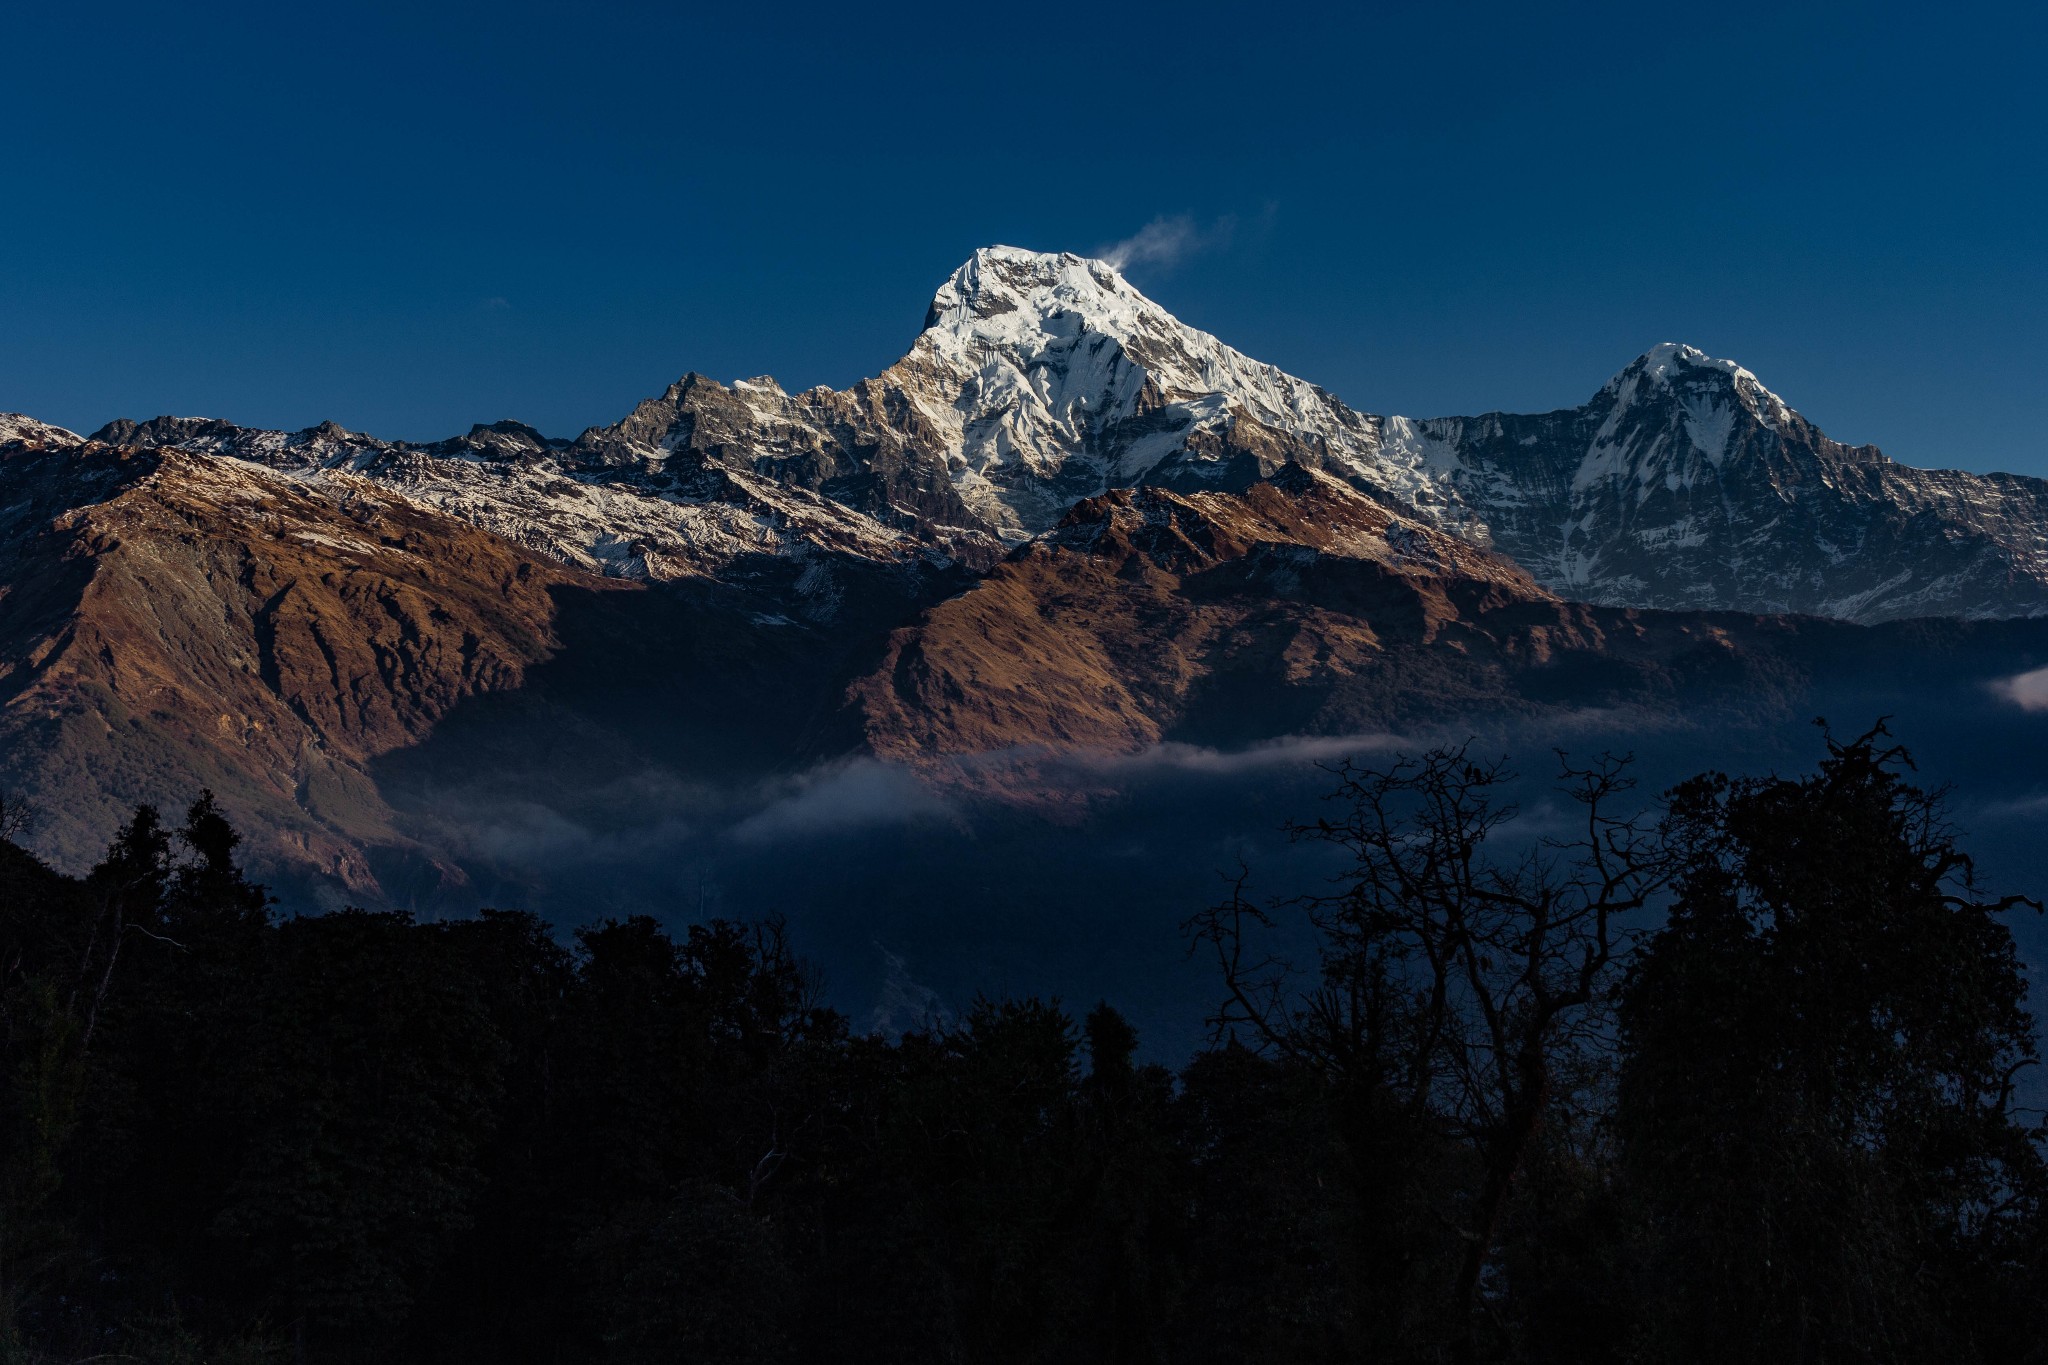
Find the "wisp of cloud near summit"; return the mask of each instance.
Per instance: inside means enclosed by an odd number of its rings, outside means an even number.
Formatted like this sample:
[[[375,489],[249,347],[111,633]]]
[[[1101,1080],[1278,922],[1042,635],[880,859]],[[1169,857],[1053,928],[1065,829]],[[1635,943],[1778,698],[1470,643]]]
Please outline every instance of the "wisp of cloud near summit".
[[[1227,246],[1236,226],[1234,216],[1221,217],[1204,229],[1190,214],[1154,217],[1133,235],[1098,249],[1096,256],[1121,273],[1134,266],[1149,265],[1170,268],[1195,255]]]

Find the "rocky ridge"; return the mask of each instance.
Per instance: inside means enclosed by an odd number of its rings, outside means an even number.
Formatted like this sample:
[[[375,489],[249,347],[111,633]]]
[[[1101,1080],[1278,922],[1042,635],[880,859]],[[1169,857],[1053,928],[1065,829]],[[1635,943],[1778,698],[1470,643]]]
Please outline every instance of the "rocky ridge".
[[[961,569],[845,515],[794,530],[770,520],[737,546],[700,536],[653,572],[620,572],[617,560],[579,563],[435,503],[455,481],[430,465],[428,481],[402,478],[413,462],[468,460],[370,444],[328,429],[258,460],[186,447],[84,440],[67,433],[0,444],[0,791],[42,808],[39,848],[68,865],[86,865],[138,800],[175,808],[208,787],[247,822],[259,867],[315,879],[341,896],[389,899],[396,878],[432,897],[463,880],[459,868],[416,838],[386,799],[380,767],[488,698],[522,699],[488,723],[493,743],[551,769],[579,762],[629,767],[663,745],[705,772],[720,761],[800,764],[847,748],[853,731],[832,724],[845,677],[866,665],[889,630],[958,585]],[[697,508],[644,494],[611,492],[647,519]],[[583,701],[556,706],[542,679],[570,651],[566,689]],[[611,735],[636,725],[635,738],[603,748],[587,712]],[[831,532],[850,524],[865,533],[836,542]]]
[[[1515,558],[1551,590],[1601,604],[1679,609],[1800,612],[1868,622],[1924,615],[1999,617],[2048,613],[2048,480],[1916,469],[1828,438],[1742,367],[1678,344],[1659,344],[1624,368],[1584,405],[1545,414],[1416,419],[1366,414],[1177,320],[1100,261],[992,247],[978,252],[937,291],[924,328],[903,360],[848,390],[786,394],[769,379],[724,386],[695,375],[584,441],[646,460],[676,450],[844,501],[892,524],[927,533],[981,533],[1014,544],[1050,529],[1075,502],[1126,486],[1238,489],[1291,463],[1322,470],[1444,529]]]
[[[1741,366],[1674,343],[1652,347],[1581,406],[1543,414],[1416,419],[1369,414],[1180,322],[1101,261],[994,246],[977,252],[939,288],[908,354],[871,380],[791,394],[767,377],[724,383],[690,374],[616,423],[559,441],[506,421],[431,446],[381,441],[328,425],[289,435],[188,418],[109,424],[100,440],[231,454],[281,468],[347,468],[572,565],[612,575],[655,578],[717,572],[759,548],[801,556],[817,545],[878,560],[988,566],[1004,549],[1050,530],[1073,504],[1124,487],[1238,490],[1291,464],[1324,471],[1428,523],[1517,560],[1552,591],[1599,604],[1677,609],[1800,612],[1868,622],[1924,615],[1991,617],[2048,614],[2048,480],[1915,469],[1827,437]]]
[[[937,604],[894,636],[881,664],[851,688],[872,752],[952,778],[988,771],[987,756],[1077,753],[1129,754],[1166,741],[1235,748],[1290,734],[1358,734],[1482,713],[1532,712],[1555,706],[1767,705],[1782,686],[1769,628],[1753,618],[1712,618],[1595,607],[1558,598],[1513,563],[1359,493],[1340,478],[1294,465],[1239,492],[1120,489],[1076,504],[1056,529],[1027,543],[965,592]]]
[[[1828,438],[1742,367],[1683,345],[1658,345],[1614,376],[1585,406],[1554,413],[1386,422],[1386,429],[1450,472],[1448,482],[1489,542],[1566,596],[1606,604],[1676,609],[1793,612],[1868,622],[1924,616],[1984,618],[2048,615],[2048,481],[2017,475],[1922,470],[1893,462],[1874,446],[1848,446]]]
[[[585,572],[643,581],[725,576],[762,557],[807,560],[841,554],[916,571],[945,568],[952,560],[945,537],[909,535],[808,489],[762,478],[747,468],[655,452],[626,454],[595,435],[577,443],[550,439],[516,421],[479,424],[463,436],[429,444],[389,441],[350,431],[332,422],[295,433],[243,427],[212,419],[160,417],[145,423],[115,421],[95,432],[90,440],[125,447],[174,450],[226,457],[296,478],[355,477]],[[987,547],[970,538],[953,548],[986,559]],[[829,601],[831,584],[818,583],[817,595]]]

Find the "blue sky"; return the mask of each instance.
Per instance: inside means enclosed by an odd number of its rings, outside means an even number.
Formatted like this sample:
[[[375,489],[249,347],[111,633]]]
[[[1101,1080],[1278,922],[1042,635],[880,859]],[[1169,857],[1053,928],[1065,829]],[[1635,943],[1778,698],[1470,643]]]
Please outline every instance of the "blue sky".
[[[1680,339],[1739,360],[1831,433],[1916,463],[2048,473],[2038,416],[2048,313],[2048,134],[2038,62],[2048,28],[2036,7],[1454,6],[873,7],[478,4],[168,6],[12,5],[0,19],[0,158],[11,194],[0,224],[0,405],[86,430],[115,415],[204,414],[294,428],[326,419],[386,435],[431,439],[509,415],[564,435],[617,416],[685,371],[843,385],[900,355],[939,280],[981,243],[1096,252],[1159,220],[1186,225],[1184,251],[1133,264],[1132,280],[1183,317],[1370,410],[1423,415],[1572,405],[1649,344]]]

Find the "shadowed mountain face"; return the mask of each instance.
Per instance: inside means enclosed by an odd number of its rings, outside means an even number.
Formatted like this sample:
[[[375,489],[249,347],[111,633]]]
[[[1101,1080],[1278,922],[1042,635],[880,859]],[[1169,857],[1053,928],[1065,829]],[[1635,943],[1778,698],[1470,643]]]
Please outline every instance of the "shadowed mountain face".
[[[1564,595],[1611,605],[1791,612],[1871,622],[1921,616],[1997,617],[2044,614],[2048,603],[2048,481],[2018,476],[1919,470],[1896,464],[1872,446],[1848,447],[1829,439],[1737,365],[1666,344],[1631,363],[1583,407],[1541,416],[1508,415],[1388,423],[1430,463],[1448,467],[1456,504],[1485,526],[1485,539]]]
[[[1897,623],[1902,617],[2027,618],[2048,610],[2048,482],[1910,470],[1826,439],[1743,369],[1678,346],[1655,347],[1577,410],[1424,421],[1370,416],[1178,322],[1100,262],[995,248],[978,253],[941,288],[906,358],[847,392],[687,378],[616,424],[561,441],[505,421],[432,445],[384,441],[330,424],[292,434],[179,417],[110,424],[88,440],[25,418],[0,418],[0,780],[50,811],[42,846],[73,867],[91,858],[132,802],[182,803],[205,784],[250,828],[259,866],[306,896],[446,906],[546,894],[541,848],[612,844],[585,869],[656,856],[679,830],[858,827],[871,809],[958,813],[960,800],[1086,822],[1147,753],[1303,744],[1322,754],[1355,737],[1553,724],[1594,713],[1695,729],[1778,723],[1865,671],[1935,682],[1952,653],[1990,679],[2041,667],[2048,621]]]

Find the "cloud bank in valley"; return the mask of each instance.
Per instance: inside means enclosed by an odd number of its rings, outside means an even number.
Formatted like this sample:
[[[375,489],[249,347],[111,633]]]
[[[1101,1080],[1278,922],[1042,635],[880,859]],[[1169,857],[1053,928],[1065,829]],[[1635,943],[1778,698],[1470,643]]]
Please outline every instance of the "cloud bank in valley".
[[[758,845],[822,835],[837,835],[875,827],[947,820],[954,814],[947,802],[907,770],[872,759],[862,758],[818,767],[791,781],[790,789],[732,826],[728,835],[741,844]]]
[[[1991,684],[1993,691],[2005,700],[2028,712],[2048,712],[2048,666],[1997,680]]]

